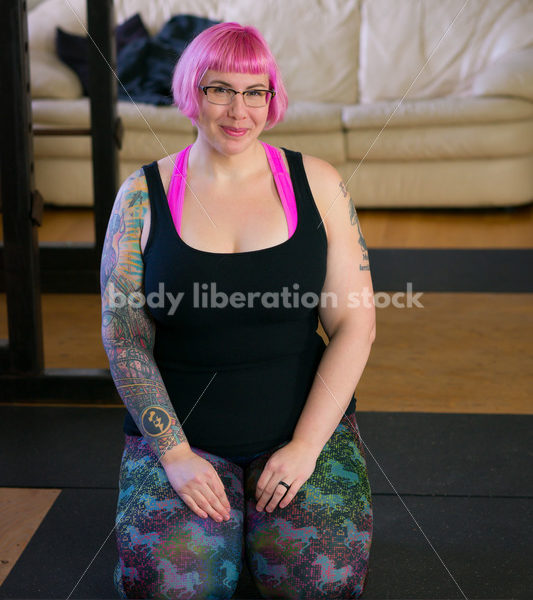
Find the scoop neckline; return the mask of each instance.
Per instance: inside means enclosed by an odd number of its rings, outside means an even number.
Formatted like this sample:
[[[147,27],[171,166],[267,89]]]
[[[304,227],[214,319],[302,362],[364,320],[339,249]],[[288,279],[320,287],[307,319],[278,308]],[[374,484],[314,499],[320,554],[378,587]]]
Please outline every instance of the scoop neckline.
[[[275,250],[284,246],[293,240],[298,232],[300,227],[301,217],[298,205],[297,206],[297,220],[296,227],[292,235],[286,240],[273,246],[253,250],[238,252],[215,252],[199,249],[191,246],[182,239],[175,226],[169,206],[168,199],[163,183],[157,160],[154,163],[157,170],[159,182],[164,200],[165,208],[170,220],[172,230],[174,235],[183,246],[195,252],[208,255],[217,256],[235,256],[248,255]],[[288,223],[286,214],[284,209],[285,221],[288,229]],[[282,148],[285,155],[287,157],[286,151]],[[276,184],[276,188],[279,197],[279,192]],[[289,176],[290,174],[290,163],[289,165]]]

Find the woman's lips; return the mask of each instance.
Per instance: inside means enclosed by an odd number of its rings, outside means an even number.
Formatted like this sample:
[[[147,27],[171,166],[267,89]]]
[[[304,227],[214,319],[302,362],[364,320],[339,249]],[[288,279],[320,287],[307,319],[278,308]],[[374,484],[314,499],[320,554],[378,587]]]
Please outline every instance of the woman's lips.
[[[233,137],[240,137],[244,135],[245,135],[248,130],[246,129],[237,129],[229,127],[226,127],[222,126],[222,128],[226,134],[227,134]]]

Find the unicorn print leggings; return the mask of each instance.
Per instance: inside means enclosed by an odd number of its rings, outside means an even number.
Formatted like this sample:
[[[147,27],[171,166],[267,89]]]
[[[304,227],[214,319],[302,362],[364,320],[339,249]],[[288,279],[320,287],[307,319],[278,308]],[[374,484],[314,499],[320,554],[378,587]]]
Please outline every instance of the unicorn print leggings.
[[[344,415],[319,456],[313,473],[285,508],[276,507],[272,512],[256,511],[255,488],[265,463],[273,452],[287,442],[252,457],[224,458],[192,446],[193,451],[210,462],[222,480],[231,507],[230,520],[218,523],[209,517],[204,519],[196,515],[173,490],[160,463],[143,437],[126,435],[120,473],[116,526],[119,559],[114,572],[115,586],[120,598],[228,599],[233,596],[245,560],[257,588],[263,598],[313,599],[326,598],[357,598],[362,594],[367,574],[373,526],[372,501],[365,456],[354,411]]]

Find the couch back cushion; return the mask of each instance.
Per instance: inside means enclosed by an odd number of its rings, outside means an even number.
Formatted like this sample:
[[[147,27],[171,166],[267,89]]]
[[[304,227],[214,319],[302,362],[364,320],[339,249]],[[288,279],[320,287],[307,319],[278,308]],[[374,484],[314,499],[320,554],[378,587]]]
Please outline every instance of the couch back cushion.
[[[468,95],[475,75],[502,56],[533,44],[533,3],[527,0],[469,0],[465,5],[465,0],[362,0],[361,13],[359,88],[361,103],[402,98],[407,91],[407,99],[422,99],[451,95]]]
[[[83,23],[86,23],[86,0],[69,0],[73,8],[72,11],[64,0],[45,0],[28,12],[28,30],[30,65],[30,82],[32,98],[74,99],[82,96],[82,87],[79,80],[73,70],[69,69],[58,57],[55,48],[56,27],[60,27],[72,33],[80,35],[85,35]],[[82,21],[81,25],[76,15]]]
[[[275,0],[261,1],[239,0],[221,0],[222,20],[238,22],[243,25],[252,25],[258,28],[268,43],[280,67],[283,79],[290,101],[303,100],[325,102],[353,103],[357,101],[358,36],[360,19],[357,0]]]
[[[216,0],[114,0],[114,5],[116,20],[117,23],[121,23],[134,14],[139,13],[146,27],[151,35],[155,35],[172,16],[179,14],[189,14],[209,18],[216,21],[222,21],[220,3]]]
[[[177,14],[191,14],[219,21],[235,21],[256,26],[267,40],[280,67],[290,102],[300,100],[347,103],[357,102],[357,80],[359,15],[358,0],[272,0],[265,1],[231,0],[114,0],[115,22],[120,23],[138,12],[151,35],[157,33],[168,19]],[[30,52],[48,53],[51,60],[58,61],[55,49],[55,26],[71,33],[86,35],[86,0],[45,0],[29,13]]]

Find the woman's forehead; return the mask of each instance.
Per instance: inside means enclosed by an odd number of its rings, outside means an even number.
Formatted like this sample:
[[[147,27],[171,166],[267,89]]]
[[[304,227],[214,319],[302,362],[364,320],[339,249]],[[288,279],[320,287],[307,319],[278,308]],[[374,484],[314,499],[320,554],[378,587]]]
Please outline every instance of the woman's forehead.
[[[268,74],[264,74],[242,73],[217,71],[208,69],[202,79],[203,81],[211,83],[215,82],[230,85],[241,85],[245,87],[253,86],[254,84],[267,85],[269,80]]]

